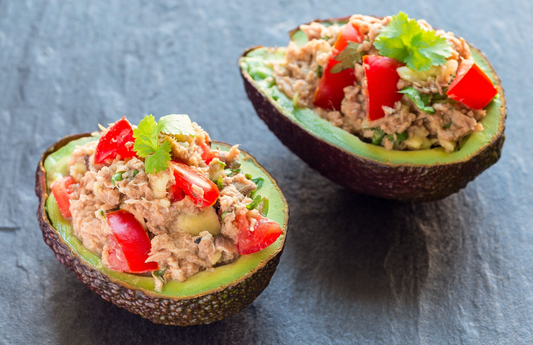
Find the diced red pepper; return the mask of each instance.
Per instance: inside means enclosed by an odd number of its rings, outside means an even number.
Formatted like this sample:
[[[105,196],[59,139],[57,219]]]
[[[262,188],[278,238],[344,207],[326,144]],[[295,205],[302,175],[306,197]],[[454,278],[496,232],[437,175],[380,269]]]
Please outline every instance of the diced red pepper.
[[[244,255],[251,254],[261,250],[269,246],[277,240],[282,233],[280,226],[275,222],[263,216],[259,215],[256,219],[257,221],[252,232],[250,229],[250,224],[246,216],[247,215],[239,214],[234,221],[236,226],[239,230],[237,247],[239,254]]]
[[[451,85],[449,87],[447,94],[450,98],[462,103],[473,109],[481,109],[485,108],[498,92],[492,81],[479,67],[473,60],[463,60],[460,65],[455,78]]]
[[[104,135],[100,138],[95,151],[95,164],[100,164],[109,159],[114,159],[118,154],[123,158],[132,157],[136,155],[133,149],[134,140],[133,135],[133,130],[129,122],[128,122],[124,116],[123,118],[114,123]]]
[[[148,258],[151,247],[151,243],[147,233],[134,215],[126,211],[120,210],[107,214],[108,223],[113,233],[109,236],[110,244],[109,243],[108,261],[111,269],[118,271],[133,273],[143,273],[158,270],[158,264],[154,262],[145,262]]]
[[[201,157],[205,162],[208,165],[216,156],[215,152],[212,151],[210,147],[207,143],[201,143],[199,145],[202,151]]]
[[[213,205],[219,197],[219,190],[217,186],[205,176],[184,163],[172,161],[174,170],[175,183],[183,192],[194,200],[196,204],[201,207],[205,207]],[[199,195],[193,186],[195,186],[203,191],[203,195]]]
[[[71,218],[69,192],[70,194],[70,186],[76,182],[72,176],[68,176],[60,178],[54,181],[50,187],[58,206],[61,213],[64,218]]]
[[[402,94],[398,93],[397,85],[400,78],[396,69],[404,65],[396,60],[388,57],[380,56],[373,56],[367,55],[363,57],[363,63],[365,71],[366,83],[367,114],[370,121],[377,120],[385,116],[382,106],[394,107],[394,104],[402,98]]]
[[[171,186],[168,193],[169,193],[169,200],[172,202],[180,201],[184,199],[185,195],[185,194],[182,188],[176,184],[172,185],[174,186]],[[176,177],[176,173],[174,173],[175,175]]]
[[[315,92],[313,103],[316,106],[332,110],[340,110],[342,101],[344,97],[344,88],[351,85],[355,85],[356,80],[354,68],[349,68],[337,73],[331,73],[331,69],[341,61],[334,60],[336,56],[345,49],[349,42],[361,43],[364,37],[354,25],[347,24],[339,35],[333,48],[332,55],[326,66],[320,79],[319,84]]]

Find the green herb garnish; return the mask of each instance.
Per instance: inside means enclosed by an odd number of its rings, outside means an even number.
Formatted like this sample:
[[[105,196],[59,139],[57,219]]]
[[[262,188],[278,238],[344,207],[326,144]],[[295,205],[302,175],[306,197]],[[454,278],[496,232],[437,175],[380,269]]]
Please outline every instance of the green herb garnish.
[[[423,111],[430,114],[434,114],[435,112],[434,108],[428,105],[431,98],[431,95],[424,95],[424,97],[422,97],[419,91],[413,87],[409,87],[398,91],[398,93],[405,94],[412,100],[416,107],[422,111]]]
[[[318,64],[317,70],[317,74],[318,78],[321,78],[323,74],[323,67],[319,65]]]
[[[426,30],[419,25],[414,19],[410,19],[406,13],[401,12],[391,18],[393,19],[387,26],[383,27],[374,44],[382,56],[390,57],[400,61],[406,63],[409,68],[419,71],[426,71],[432,66],[437,66],[445,64],[447,58],[451,56],[452,52],[451,46],[447,43],[446,39],[436,34],[435,31]]]
[[[407,132],[402,132],[404,133],[396,133],[396,140],[394,134],[390,134],[386,136],[388,140],[394,143],[394,145],[398,146],[399,145],[410,136],[408,134]]]
[[[258,196],[254,197],[252,202],[245,207],[249,210],[252,210],[256,208],[261,203],[262,199],[261,195],[256,195]]]
[[[123,179],[122,174],[125,172],[118,172],[114,174],[111,179],[111,182],[113,186],[116,186],[116,182],[124,180]]]
[[[217,186],[219,190],[222,190],[224,187],[223,180],[222,176],[219,176],[216,183],[217,183]]]
[[[252,181],[253,182],[256,184],[258,190],[259,189],[262,187],[262,186],[264,182],[264,178],[260,177],[256,177],[258,178],[253,178]]]
[[[196,134],[190,119],[187,115],[168,115],[161,118],[157,124],[154,117],[150,115],[141,120],[137,128],[132,132],[135,139],[134,146],[134,150],[138,156],[145,158],[145,171],[150,174],[153,174],[167,169],[168,163],[171,159],[171,146],[170,142],[166,140],[161,144],[159,142],[159,134],[162,133],[173,135],[178,135],[195,136]]]
[[[372,144],[375,145],[380,145],[385,135],[384,131],[380,128],[375,128],[373,133],[372,140]]]
[[[138,170],[134,170],[131,176],[132,176],[133,179],[139,172]]]
[[[444,129],[448,129],[452,126],[453,122],[451,120],[450,122],[442,127]]]
[[[224,220],[224,218],[231,212],[226,211],[224,212],[223,212],[221,216],[222,220],[223,222]]]
[[[358,48],[360,44],[350,41],[344,50],[339,53],[334,59],[340,62],[331,68],[330,72],[333,74],[339,73],[346,69],[354,68],[356,63],[360,63],[362,60],[362,53],[358,52]]]
[[[331,37],[328,35],[321,37],[320,39],[328,41]]]
[[[166,268],[164,268],[164,269],[156,271],[153,271],[153,275],[163,282],[164,283],[165,283],[164,276],[164,274],[166,270]]]
[[[251,180],[252,180],[252,175],[250,174],[245,174],[246,179]]]
[[[104,211],[102,210],[100,210],[100,215],[104,218],[106,218],[106,215]]]

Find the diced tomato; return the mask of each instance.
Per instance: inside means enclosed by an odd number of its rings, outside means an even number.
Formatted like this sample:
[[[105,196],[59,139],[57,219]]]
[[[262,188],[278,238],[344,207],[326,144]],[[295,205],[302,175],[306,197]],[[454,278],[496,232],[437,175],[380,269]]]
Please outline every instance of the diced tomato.
[[[355,72],[353,68],[349,68],[337,73],[331,73],[331,69],[341,61],[334,60],[336,56],[345,49],[349,42],[361,43],[364,37],[355,26],[347,24],[339,35],[333,49],[332,56],[324,70],[318,86],[314,96],[313,103],[316,106],[332,110],[340,110],[342,101],[344,97],[344,93],[343,89],[348,86],[354,85],[356,81]]]
[[[490,101],[494,98],[497,93],[497,90],[490,78],[484,73],[474,61],[470,60],[463,60],[460,65],[456,76],[449,88],[446,94],[451,98],[462,103],[473,109],[482,109],[486,107]]]
[[[198,206],[205,207],[213,205],[219,197],[219,190],[217,186],[205,176],[184,163],[173,161],[174,169],[175,184],[187,195],[193,199]],[[193,186],[195,186],[203,191],[203,195],[198,195]]]
[[[379,119],[385,116],[382,106],[394,107],[394,104],[402,98],[402,94],[398,93],[397,85],[400,78],[396,69],[404,65],[396,60],[388,57],[380,56],[372,56],[368,55],[363,57],[363,63],[365,71],[366,83],[367,114],[370,121]]]
[[[51,190],[58,205],[60,211],[63,217],[67,218],[71,217],[69,193],[70,193],[70,186],[76,182],[72,176],[68,176],[64,177],[58,179],[54,181],[50,187]]]
[[[277,240],[282,233],[280,226],[275,222],[263,216],[258,216],[256,219],[257,221],[252,232],[250,229],[250,224],[246,216],[247,215],[239,214],[234,221],[236,226],[239,230],[237,247],[239,254],[244,255],[251,254],[261,250],[269,246]]]
[[[108,261],[111,269],[118,271],[133,273],[143,273],[158,270],[158,264],[154,262],[150,262],[146,263],[151,247],[151,243],[147,233],[132,213],[121,210],[107,214],[108,223],[113,233],[109,236],[110,244],[109,243]]]
[[[205,162],[208,165],[216,156],[216,154],[212,151],[208,144],[204,143],[202,143],[199,145],[202,151],[201,157]]]
[[[133,135],[133,130],[129,122],[128,122],[124,116],[123,118],[114,123],[106,133],[100,138],[95,151],[95,164],[105,163],[103,162],[108,159],[114,159],[118,154],[123,158],[132,157],[136,155],[133,149],[134,140]]]

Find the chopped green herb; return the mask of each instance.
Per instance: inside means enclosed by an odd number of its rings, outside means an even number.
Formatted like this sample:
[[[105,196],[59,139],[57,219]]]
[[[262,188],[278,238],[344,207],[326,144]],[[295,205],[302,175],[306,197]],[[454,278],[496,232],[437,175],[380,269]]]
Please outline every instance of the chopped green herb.
[[[217,186],[219,190],[222,190],[224,187],[223,180],[222,176],[219,176],[217,180]]]
[[[344,50],[339,53],[334,59],[340,62],[331,68],[330,72],[333,74],[339,73],[346,69],[354,68],[356,63],[360,63],[362,60],[362,54],[358,50],[360,44],[350,41]]]
[[[431,98],[431,100],[432,104],[437,103],[442,103],[447,102],[450,100],[447,96],[446,94],[434,94]]]
[[[318,78],[321,78],[323,74],[323,67],[319,65],[318,64],[317,70],[317,74]]]
[[[258,190],[259,189],[262,187],[262,186],[264,182],[264,178],[262,177],[256,177],[258,178],[253,178],[252,181],[253,182],[256,184]]]
[[[217,160],[218,165],[222,168],[225,168],[226,166],[227,165],[223,162],[219,160],[218,162]]]
[[[423,95],[425,96],[429,96],[422,98],[422,97],[418,90],[412,87],[408,87],[397,92],[400,93],[405,94],[412,100],[416,107],[420,109],[420,110],[430,114],[434,114],[435,112],[434,108],[430,106],[428,106],[431,95]]]
[[[164,268],[164,269],[156,271],[153,271],[153,275],[156,277],[164,283],[165,283],[164,274],[166,270],[166,268]]]
[[[229,174],[227,174],[233,176],[238,174],[242,172],[243,171],[239,168],[235,168],[237,169],[227,169],[229,170]]]
[[[405,140],[408,139],[409,136],[407,132],[403,132],[396,135],[396,144],[398,145]]]
[[[331,37],[327,35],[322,37],[319,39],[325,40],[327,40],[325,41],[329,40]]]
[[[261,210],[262,215],[266,217],[268,213],[269,207],[269,199],[266,197],[265,196],[262,200],[263,205],[262,208],[262,212]]]
[[[426,71],[432,66],[437,66],[445,64],[447,58],[451,56],[452,52],[452,48],[445,38],[438,35],[432,30],[428,30],[420,26],[416,20],[409,18],[407,14],[400,12],[394,16],[389,24],[382,28],[374,44],[382,56],[390,57],[400,61],[406,63],[409,68],[419,71]]]
[[[134,170],[132,174],[132,178],[133,178],[140,172],[138,170]]]
[[[100,210],[100,215],[104,218],[106,218],[106,215],[104,211],[102,210]]]
[[[374,131],[372,138],[372,144],[376,145],[380,145],[385,135],[384,131],[380,128],[375,128]]]
[[[246,179],[251,180],[252,180],[252,175],[250,174],[245,174]]]
[[[262,197],[260,195],[256,195],[258,196],[255,196],[252,202],[245,207],[249,210],[252,210],[256,208],[260,203],[262,201]]]
[[[450,122],[442,127],[444,129],[448,129],[452,126],[453,122],[451,120]]]
[[[111,181],[112,185],[115,186],[117,181],[122,181],[123,179],[122,174],[125,172],[117,172],[112,176]]]

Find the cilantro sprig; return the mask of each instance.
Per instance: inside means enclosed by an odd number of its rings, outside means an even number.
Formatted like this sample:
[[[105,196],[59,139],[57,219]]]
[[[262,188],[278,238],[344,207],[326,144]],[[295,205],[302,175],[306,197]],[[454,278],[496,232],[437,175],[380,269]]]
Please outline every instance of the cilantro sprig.
[[[152,115],[146,116],[141,120],[138,126],[133,132],[133,136],[135,140],[133,149],[140,158],[145,158],[145,171],[150,174],[153,174],[167,169],[168,163],[171,159],[171,143],[165,139],[161,144],[159,138],[159,134],[195,136],[196,134],[191,121],[187,115],[173,115],[163,116],[157,123]]]
[[[435,109],[429,105],[431,99],[431,95],[424,95],[422,96],[418,90],[412,87],[408,87],[397,92],[402,94],[406,94],[413,102],[417,108],[429,114],[435,114]]]
[[[403,62],[410,68],[419,71],[426,71],[432,66],[437,66],[445,64],[447,58],[451,56],[452,50],[446,39],[436,34],[435,31],[423,29],[414,19],[410,19],[406,13],[401,12],[391,18],[393,19],[387,26],[383,27],[374,44],[379,51],[381,55],[393,58]]]

